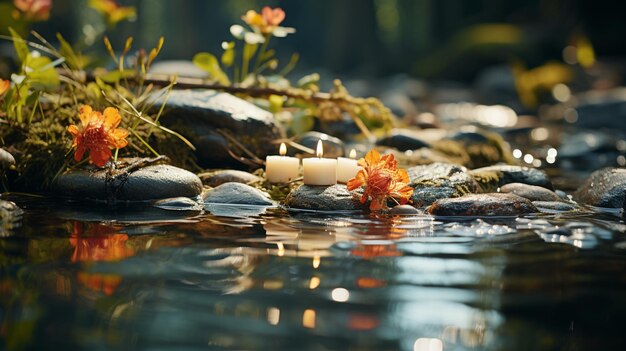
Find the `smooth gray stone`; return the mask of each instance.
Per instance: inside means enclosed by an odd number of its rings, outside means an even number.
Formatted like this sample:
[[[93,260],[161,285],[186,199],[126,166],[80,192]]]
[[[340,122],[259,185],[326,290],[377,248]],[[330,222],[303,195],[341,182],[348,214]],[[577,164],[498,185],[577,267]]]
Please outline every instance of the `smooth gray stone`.
[[[555,211],[560,212],[571,211],[576,209],[579,207],[575,204],[558,201],[532,201],[533,205],[543,212],[553,212]]]
[[[229,145],[228,140],[218,133],[218,130],[225,131],[258,157],[263,158],[268,155],[277,153],[277,146],[271,142],[284,137],[284,132],[275,120],[273,114],[231,94],[203,89],[193,90],[172,90],[166,104],[166,108],[161,118],[161,123],[179,132],[188,138],[197,147],[196,155],[200,164],[206,167],[216,167],[236,165],[241,165],[228,154],[228,149],[237,149],[233,145]],[[160,107],[164,100],[164,96],[155,96],[155,107]]]
[[[0,149],[0,165],[5,168],[15,164],[15,160],[12,154],[5,150],[1,148]]]
[[[532,201],[561,201],[562,199],[554,192],[543,187],[531,185],[520,183],[508,183],[499,188],[501,193],[511,193],[523,197]]]
[[[291,192],[285,199],[285,205],[292,208],[301,209],[326,211],[341,210],[359,210],[364,209],[366,205],[359,202],[360,195],[358,191],[350,192],[344,184],[337,184],[330,186],[317,186],[303,185]]]
[[[232,182],[242,183],[246,184],[264,180],[256,175],[247,172],[235,170],[220,170],[213,172],[207,173],[203,175],[199,175],[203,183],[204,184],[212,187],[216,187],[222,184]]]
[[[117,176],[111,181],[107,182],[105,169],[84,169],[74,170],[61,174],[54,182],[51,189],[52,193],[58,196],[75,199],[99,200],[108,202],[125,201],[142,201],[155,200],[176,197],[194,197],[200,195],[202,191],[202,183],[196,175],[183,169],[169,165],[160,165],[147,166],[131,172]]]
[[[622,168],[604,168],[597,171],[593,172],[574,194],[574,198],[580,203],[599,207],[616,208],[624,208],[626,196],[626,169]]]
[[[414,207],[410,205],[398,205],[390,209],[388,213],[392,215],[416,215],[421,213],[420,210],[419,210]]]
[[[438,200],[428,208],[429,213],[440,216],[514,216],[525,214],[538,212],[537,208],[527,199],[512,194],[492,193],[486,194],[472,194],[457,198],[443,199]]]
[[[392,147],[400,151],[415,150],[419,149],[423,147],[430,147],[431,144],[421,139],[419,133],[416,133],[410,130],[400,129],[393,129],[391,134],[384,137],[378,140],[376,144],[380,146],[385,146]]]
[[[513,183],[521,183],[543,187],[552,190],[553,188],[551,181],[545,172],[538,169],[526,167],[510,165],[493,165],[472,170],[468,172],[471,175],[480,183],[484,190],[493,190],[506,184]]]
[[[271,199],[269,194],[245,184],[233,182],[229,182],[218,186],[206,192],[203,196],[204,203],[233,204],[249,205],[270,206],[275,204]]]

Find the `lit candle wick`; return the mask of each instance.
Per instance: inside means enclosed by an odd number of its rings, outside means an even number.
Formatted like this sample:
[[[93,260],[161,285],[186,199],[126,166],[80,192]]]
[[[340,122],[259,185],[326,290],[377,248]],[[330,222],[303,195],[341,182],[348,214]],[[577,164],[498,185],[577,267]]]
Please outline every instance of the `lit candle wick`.
[[[323,153],[323,145],[321,140],[319,140],[317,144],[316,153],[317,157],[320,158],[322,157]]]
[[[354,159],[356,158],[356,150],[354,149],[352,149],[349,154],[349,158]]]
[[[279,150],[280,157],[281,156],[285,156],[287,152],[287,149],[285,143],[281,143]]]

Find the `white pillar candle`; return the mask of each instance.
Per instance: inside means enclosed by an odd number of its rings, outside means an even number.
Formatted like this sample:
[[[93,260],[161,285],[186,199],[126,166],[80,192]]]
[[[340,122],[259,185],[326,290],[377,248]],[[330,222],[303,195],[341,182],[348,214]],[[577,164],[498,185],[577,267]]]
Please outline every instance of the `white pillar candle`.
[[[304,184],[311,185],[333,185],[337,183],[337,160],[335,159],[322,158],[323,152],[323,148],[321,140],[317,143],[317,158],[311,158],[303,159],[303,168],[304,166],[303,180]]]
[[[355,160],[356,156],[356,150],[352,149],[349,156],[350,158],[339,157],[337,160],[338,161],[337,170],[337,181],[340,183],[347,183],[351,179],[355,177],[360,168],[358,165],[357,160]]]
[[[280,156],[266,156],[266,179],[271,183],[286,183],[298,177],[300,163],[298,158],[294,157],[285,156],[287,150],[285,144],[281,142],[280,151]]]

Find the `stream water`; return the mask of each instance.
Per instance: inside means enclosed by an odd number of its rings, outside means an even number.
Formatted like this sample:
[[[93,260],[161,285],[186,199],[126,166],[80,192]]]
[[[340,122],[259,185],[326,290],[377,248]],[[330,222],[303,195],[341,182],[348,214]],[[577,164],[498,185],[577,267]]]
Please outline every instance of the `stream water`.
[[[0,236],[0,350],[408,350],[423,351],[462,350],[620,350],[626,346],[623,327],[626,316],[626,227],[616,215],[591,211],[570,215],[560,213],[522,218],[475,219],[435,218],[426,215],[402,217],[372,217],[355,213],[324,214],[249,207],[210,206],[201,212],[132,207],[113,210],[24,196],[8,196],[25,211],[19,225]]]

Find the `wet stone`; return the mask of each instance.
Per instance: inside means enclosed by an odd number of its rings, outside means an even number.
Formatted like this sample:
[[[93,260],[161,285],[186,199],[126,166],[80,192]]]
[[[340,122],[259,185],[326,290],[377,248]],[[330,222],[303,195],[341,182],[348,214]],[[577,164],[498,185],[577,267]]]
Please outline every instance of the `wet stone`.
[[[226,131],[258,157],[263,158],[267,155],[275,153],[277,148],[271,142],[284,136],[284,132],[274,119],[272,114],[244,100],[229,94],[203,89],[195,90],[172,90],[166,104],[166,108],[161,118],[162,123],[186,136],[196,147],[196,154],[201,165],[208,167],[216,167],[241,164],[228,155],[229,141],[217,131]],[[155,97],[155,106],[159,107],[163,103],[164,96]]]
[[[554,192],[543,187],[531,185],[520,183],[511,183],[503,185],[500,189],[500,193],[511,193],[523,197],[532,201],[561,201],[561,198]]]
[[[212,187],[216,187],[222,184],[232,182],[241,183],[246,184],[255,182],[262,181],[262,178],[247,172],[235,170],[218,170],[220,171],[211,172],[199,175],[203,183],[204,184]]]
[[[420,210],[419,210],[414,207],[410,205],[398,205],[390,209],[388,213],[391,215],[416,215],[421,213]]]
[[[521,183],[543,187],[552,190],[553,188],[552,184],[546,173],[544,171],[532,168],[510,165],[496,165],[475,169],[467,172],[475,178],[485,191],[495,191],[497,188],[510,183]]]
[[[427,142],[421,139],[418,134],[413,132],[409,130],[401,129],[394,129],[391,134],[385,137],[378,140],[376,144],[380,146],[385,146],[392,147],[400,151],[415,150],[419,149],[423,147],[431,147],[430,143]]]
[[[15,160],[12,154],[2,148],[0,148],[0,166],[5,168],[10,167],[10,166],[15,164]]]
[[[260,190],[245,184],[233,182],[229,183],[225,183],[210,190],[203,194],[203,199],[205,203],[232,204],[268,206],[274,205],[274,202],[271,200],[270,195]]]
[[[291,192],[285,199],[285,205],[292,208],[301,209],[326,211],[341,210],[360,210],[365,208],[365,205],[359,202],[360,194],[356,191],[350,192],[344,184],[337,184],[330,186],[315,186],[303,185]]]
[[[592,173],[586,181],[581,186],[573,196],[580,203],[599,207],[616,208],[622,208],[625,206],[626,194],[626,169],[622,168],[604,168]]]
[[[299,144],[309,148],[316,151],[317,144],[319,140],[322,140],[323,146],[323,153],[324,157],[329,158],[334,158],[344,156],[344,145],[343,141],[338,138],[329,135],[324,133],[316,132],[312,131],[303,134],[297,137],[294,141]]]
[[[194,197],[200,195],[202,191],[202,183],[196,175],[186,170],[169,165],[160,164],[151,165],[128,172],[121,172],[107,180],[107,170],[93,168],[74,170],[61,174],[52,185],[51,190],[54,195],[67,198],[97,200],[110,202],[125,201],[142,201],[155,200],[176,197]]]
[[[411,167],[407,171],[409,175],[410,181],[409,185],[415,189],[411,198],[412,204],[417,207],[427,206],[439,199],[459,197],[466,194],[475,193],[480,191],[480,187],[473,177],[464,172],[464,168],[458,165],[445,163],[435,163],[428,165]]]
[[[167,199],[157,200],[153,205],[158,208],[169,210],[182,211],[193,211],[202,210],[203,206],[197,201],[193,199],[186,197],[176,197]]]
[[[429,213],[440,216],[515,216],[525,214],[538,212],[537,208],[527,199],[512,194],[492,193],[487,194],[472,194],[457,198],[443,199],[438,200],[431,205],[428,209]]]
[[[563,212],[575,210],[579,207],[576,204],[557,201],[532,201],[533,205],[538,208],[542,212]]]

